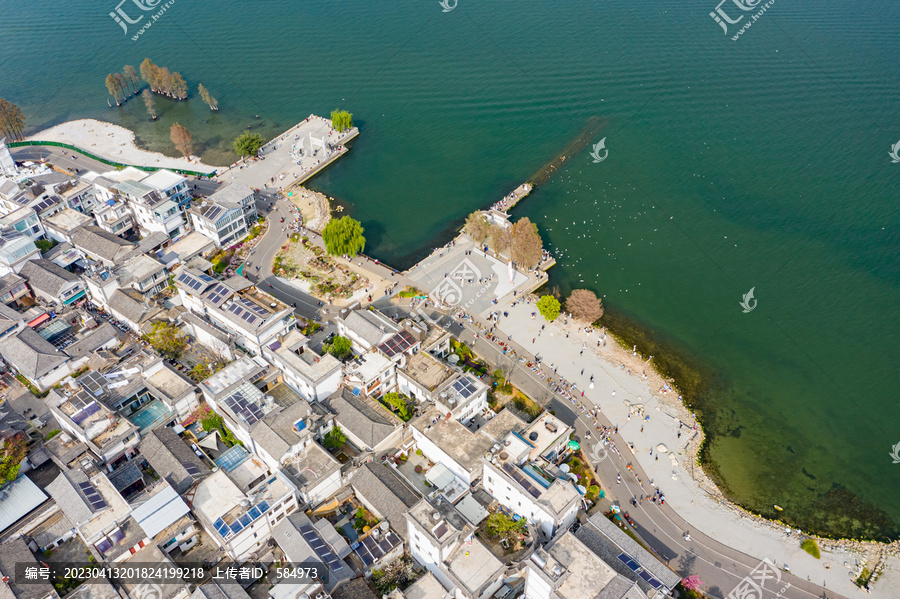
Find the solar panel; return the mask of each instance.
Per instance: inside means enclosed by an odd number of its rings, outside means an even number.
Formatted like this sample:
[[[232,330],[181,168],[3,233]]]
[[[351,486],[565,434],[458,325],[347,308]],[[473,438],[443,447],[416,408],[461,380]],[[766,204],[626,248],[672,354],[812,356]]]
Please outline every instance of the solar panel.
[[[187,472],[189,476],[195,477],[200,475],[200,471],[195,464],[187,462],[181,464]]]
[[[230,527],[226,524],[222,518],[219,518],[215,521],[214,526],[216,530],[223,538],[227,538],[231,533]]]
[[[461,396],[467,399],[476,391],[476,384],[467,376],[454,382],[453,387]]]
[[[236,533],[243,529],[243,525],[238,521],[234,521],[230,526],[230,529],[232,533]]]
[[[417,341],[405,330],[394,335],[379,346],[379,348],[388,358],[392,358],[404,352],[414,345]]]
[[[246,527],[249,526],[252,521],[252,519],[249,514],[245,514],[239,517],[238,521],[242,527]]]
[[[260,510],[258,506],[253,506],[249,512],[250,517],[254,520],[258,518],[262,515]]]
[[[624,553],[618,556],[618,559],[624,563],[628,568],[636,572],[642,567],[629,556]]]
[[[114,544],[117,544],[122,541],[125,537],[124,533],[117,527],[109,536],[110,541]]]
[[[258,505],[262,513],[265,513],[269,508],[270,507],[268,501],[264,500],[258,504]]]
[[[208,301],[217,306],[225,300],[232,292],[228,287],[220,283],[215,286],[209,293],[207,297]]]
[[[207,212],[205,216],[209,220],[213,221],[223,212],[223,208],[214,204]]]
[[[95,547],[101,555],[106,553],[111,549],[113,545],[108,538],[105,537],[95,544]]]
[[[236,316],[243,319],[250,324],[255,323],[258,319],[258,317],[251,313],[236,302],[228,306],[228,311],[232,313]]]
[[[107,507],[107,505],[99,493],[90,482],[81,482],[77,484],[94,511]]]
[[[264,317],[269,315],[269,311],[253,302],[245,298],[239,298],[237,301],[242,305],[256,314]]]
[[[520,472],[509,464],[504,463],[502,469],[526,490],[530,494],[535,498],[539,498],[541,494],[527,478],[524,474]]]
[[[331,551],[325,544],[314,529],[309,524],[301,524],[300,529],[302,535],[306,541],[316,554],[320,558],[327,564],[330,569],[335,570],[340,569],[342,563]]]

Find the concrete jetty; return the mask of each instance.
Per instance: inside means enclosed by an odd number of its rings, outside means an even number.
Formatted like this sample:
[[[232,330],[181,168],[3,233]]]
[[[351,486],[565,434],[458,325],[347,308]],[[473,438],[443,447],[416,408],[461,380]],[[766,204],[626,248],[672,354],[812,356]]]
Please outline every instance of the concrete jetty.
[[[256,158],[233,164],[228,170],[218,173],[217,180],[224,182],[240,181],[252,188],[265,192],[285,191],[306,181],[324,169],[346,153],[348,149],[345,144],[360,134],[356,127],[340,132],[335,131],[330,119],[312,114],[304,120],[273,139],[261,147]]]

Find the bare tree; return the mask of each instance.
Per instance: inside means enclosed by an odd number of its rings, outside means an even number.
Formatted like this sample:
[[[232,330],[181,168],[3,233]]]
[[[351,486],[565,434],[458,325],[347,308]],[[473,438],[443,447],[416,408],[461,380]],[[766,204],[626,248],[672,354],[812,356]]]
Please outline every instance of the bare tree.
[[[511,233],[510,229],[496,224],[490,226],[489,232],[490,246],[494,251],[498,255],[508,250],[511,244]]]
[[[112,73],[107,76],[105,82],[106,86],[111,96],[113,96],[117,106],[121,106],[120,97],[122,92],[121,83],[117,75]]]
[[[142,93],[142,97],[146,107],[148,113],[152,120],[157,120],[157,114],[155,106],[155,102],[152,94],[150,90],[145,88]]]
[[[203,101],[207,103],[212,111],[218,111],[218,105],[217,101],[201,83],[198,87],[198,92],[201,97]]]
[[[574,318],[588,322],[593,323],[600,319],[603,315],[604,311],[601,300],[591,291],[584,289],[575,289],[569,296],[565,304],[567,311],[572,314]]]
[[[139,77],[137,72],[135,68],[131,65],[125,65],[123,69],[123,74],[127,82],[132,89],[133,95],[137,94],[139,87]]]
[[[511,258],[521,267],[530,269],[535,267],[541,262],[542,256],[542,241],[537,231],[537,227],[527,217],[523,217],[513,225],[511,237],[512,237]]]
[[[479,211],[475,211],[468,216],[465,223],[465,232],[477,243],[482,244],[489,234],[490,226],[486,218],[483,213]]]
[[[12,140],[22,140],[25,120],[24,116],[20,108],[16,105],[0,97],[0,134]]]
[[[185,127],[176,122],[170,127],[170,137],[177,150],[182,153],[184,157],[190,159],[192,152],[192,145],[191,147],[192,138]]]

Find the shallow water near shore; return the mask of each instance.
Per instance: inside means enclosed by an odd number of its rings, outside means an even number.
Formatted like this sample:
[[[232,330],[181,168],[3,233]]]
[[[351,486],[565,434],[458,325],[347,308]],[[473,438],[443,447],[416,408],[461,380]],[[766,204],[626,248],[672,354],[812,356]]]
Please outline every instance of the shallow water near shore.
[[[193,134],[197,151],[210,165],[232,162],[231,140],[247,127],[268,139],[309,115],[346,107],[362,131],[349,153],[309,185],[339,199],[366,227],[369,253],[401,269],[448,239],[470,211],[491,204],[531,176],[576,138],[590,117],[601,116],[609,157],[595,165],[585,147],[515,209],[514,216],[530,216],[559,258],[550,285],[593,288],[616,313],[657,334],[664,346],[698,364],[708,384],[691,401],[701,412],[710,438],[705,457],[730,497],[754,511],[826,534],[896,538],[900,519],[900,467],[888,455],[900,439],[900,406],[895,398],[900,279],[897,192],[900,164],[892,165],[888,152],[897,139],[900,4],[886,0],[854,5],[836,1],[776,3],[735,43],[707,16],[717,2],[555,3],[532,0],[506,3],[460,2],[454,11],[442,14],[439,2],[400,3],[350,1],[176,3],[135,43],[107,15],[116,5],[72,0],[62,14],[37,10],[29,3],[3,3],[6,31],[0,42],[0,95],[22,106],[31,132],[74,118],[94,117],[130,127],[148,148],[174,155],[167,129],[177,120]],[[193,95],[187,103],[156,99],[160,120],[151,124],[139,97],[119,109],[106,107],[105,75],[146,58],[183,74]],[[202,82],[219,101],[220,111],[212,114],[195,93]],[[738,303],[752,287],[757,306],[746,314]]]

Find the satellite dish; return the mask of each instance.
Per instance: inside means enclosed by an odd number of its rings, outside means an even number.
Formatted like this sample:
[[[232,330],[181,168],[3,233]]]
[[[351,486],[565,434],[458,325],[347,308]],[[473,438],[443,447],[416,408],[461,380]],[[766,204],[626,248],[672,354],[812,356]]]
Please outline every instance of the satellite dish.
[[[560,466],[560,470],[565,473],[569,473],[570,469],[569,465],[567,464],[563,464]]]
[[[439,512],[436,511],[432,513],[432,519],[436,522],[440,520],[441,518],[441,516]]]
[[[586,494],[586,488],[582,485],[577,485],[577,488],[579,492],[583,495]]]
[[[389,529],[389,521],[385,520],[378,524],[380,529],[384,531],[388,531]]]
[[[459,362],[459,356],[455,354],[453,354],[448,358],[448,362],[455,365]]]

